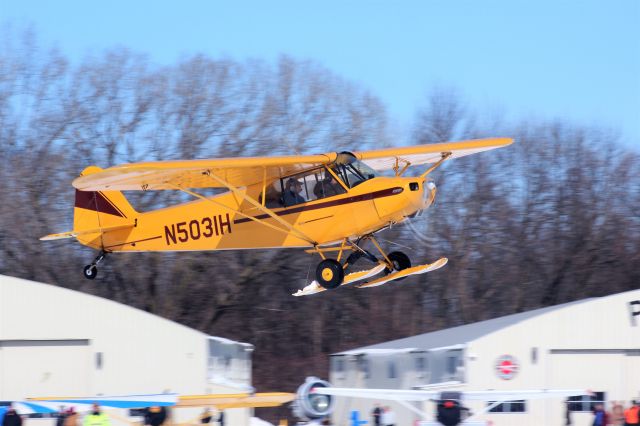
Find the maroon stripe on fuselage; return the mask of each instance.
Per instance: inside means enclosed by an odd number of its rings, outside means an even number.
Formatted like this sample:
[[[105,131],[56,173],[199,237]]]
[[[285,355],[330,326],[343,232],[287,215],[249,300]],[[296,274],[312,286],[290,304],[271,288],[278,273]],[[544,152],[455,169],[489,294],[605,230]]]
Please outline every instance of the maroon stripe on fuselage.
[[[306,205],[302,205],[290,208],[280,211],[274,213],[279,216],[314,210],[324,208],[376,199],[399,194],[404,191],[402,187],[394,187],[369,193],[332,200],[316,204]],[[253,219],[245,218],[242,218],[234,220],[234,224],[238,224],[250,221]],[[271,217],[267,214],[262,214],[254,217],[257,219],[265,219]]]
[[[102,193],[93,191],[84,191],[76,190],[75,201],[75,207],[113,215],[122,217],[126,217],[123,213],[112,204]]]

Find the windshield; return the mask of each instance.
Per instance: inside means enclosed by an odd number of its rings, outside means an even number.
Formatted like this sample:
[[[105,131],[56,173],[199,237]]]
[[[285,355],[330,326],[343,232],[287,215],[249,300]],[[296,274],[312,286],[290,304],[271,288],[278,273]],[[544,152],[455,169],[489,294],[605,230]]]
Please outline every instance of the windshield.
[[[375,171],[370,167],[364,163],[356,159],[356,157],[350,153],[344,152],[339,154],[335,162],[335,166],[331,168],[348,187],[352,188],[365,181],[376,177]]]
[[[358,160],[355,160],[351,165],[363,176],[365,180],[367,180],[376,177],[376,173],[374,169],[373,169],[365,163]]]

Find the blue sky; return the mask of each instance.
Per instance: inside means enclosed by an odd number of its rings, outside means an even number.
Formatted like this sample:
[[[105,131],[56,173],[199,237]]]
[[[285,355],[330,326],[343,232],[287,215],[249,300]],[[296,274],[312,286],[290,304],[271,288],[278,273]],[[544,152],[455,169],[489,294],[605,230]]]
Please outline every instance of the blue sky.
[[[43,43],[56,45],[73,59],[104,48],[122,45],[146,54],[156,63],[171,63],[184,54],[201,52],[217,57],[276,59],[281,54],[317,61],[339,74],[368,88],[384,100],[392,116],[401,124],[409,124],[427,91],[436,85],[455,87],[473,110],[502,109],[513,117],[566,118],[582,124],[601,125],[621,130],[626,143],[640,147],[640,0],[584,1],[548,0],[526,1],[503,0],[341,1],[150,1],[66,1],[0,0],[0,21],[18,25],[32,24]]]

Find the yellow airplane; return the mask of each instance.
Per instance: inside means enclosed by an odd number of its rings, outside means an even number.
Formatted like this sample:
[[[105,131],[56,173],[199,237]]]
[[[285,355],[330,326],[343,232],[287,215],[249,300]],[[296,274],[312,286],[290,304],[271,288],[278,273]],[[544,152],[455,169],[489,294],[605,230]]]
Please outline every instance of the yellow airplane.
[[[426,176],[447,160],[509,145],[514,141],[508,138],[496,138],[363,151],[271,157],[253,157],[135,163],[116,166],[104,170],[96,166],[87,167],[72,184],[76,188],[73,231],[45,236],[42,241],[75,237],[80,243],[100,251],[95,260],[84,268],[85,278],[96,278],[98,265],[108,253],[140,251],[187,251],[301,247],[321,257],[313,282],[297,292],[296,296],[312,294],[383,274],[359,287],[371,287],[414,274],[429,272],[445,265],[446,257],[427,265],[412,266],[409,257],[400,251],[385,253],[374,237],[375,233],[414,216],[432,204],[436,193],[435,185]],[[146,212],[134,211],[121,191],[179,190],[194,197],[194,201]],[[374,267],[345,275],[345,269],[361,258],[369,259]],[[417,177],[403,176],[409,166],[428,165],[427,169]],[[228,191],[214,196],[206,196],[196,191],[201,188],[224,188]],[[378,257],[362,246],[369,240],[379,253]],[[377,172],[393,170],[385,177]]]

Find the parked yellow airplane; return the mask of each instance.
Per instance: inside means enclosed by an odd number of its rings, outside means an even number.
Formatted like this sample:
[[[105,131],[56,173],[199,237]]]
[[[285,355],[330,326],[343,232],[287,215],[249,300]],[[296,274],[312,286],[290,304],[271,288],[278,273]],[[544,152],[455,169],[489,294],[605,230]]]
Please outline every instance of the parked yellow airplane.
[[[384,253],[373,234],[405,220],[431,205],[435,196],[435,186],[426,177],[446,160],[509,145],[513,139],[499,138],[382,149],[351,153],[347,152],[296,156],[231,158],[125,164],[104,170],[94,166],[87,167],[73,183],[76,190],[73,231],[45,236],[43,240],[75,237],[80,243],[101,251],[95,260],[83,270],[86,278],[95,279],[98,265],[107,253],[131,251],[184,251],[303,247],[322,258],[316,269],[316,280],[295,295],[306,295],[367,279],[382,272],[384,276],[359,286],[371,287],[414,274],[427,272],[445,266],[447,259],[443,258],[431,264],[411,267],[411,260],[402,252]],[[147,212],[135,212],[120,190],[179,190],[191,195],[198,200]],[[344,270],[362,256],[375,264],[370,269],[345,275]],[[420,176],[403,177],[409,166],[430,165]],[[197,188],[227,188],[227,192],[214,196],[205,196],[197,192]],[[367,241],[371,241],[380,254],[379,258],[362,246]],[[393,170],[394,176],[379,176],[376,171]],[[332,252],[337,254],[336,259],[326,256]]]

